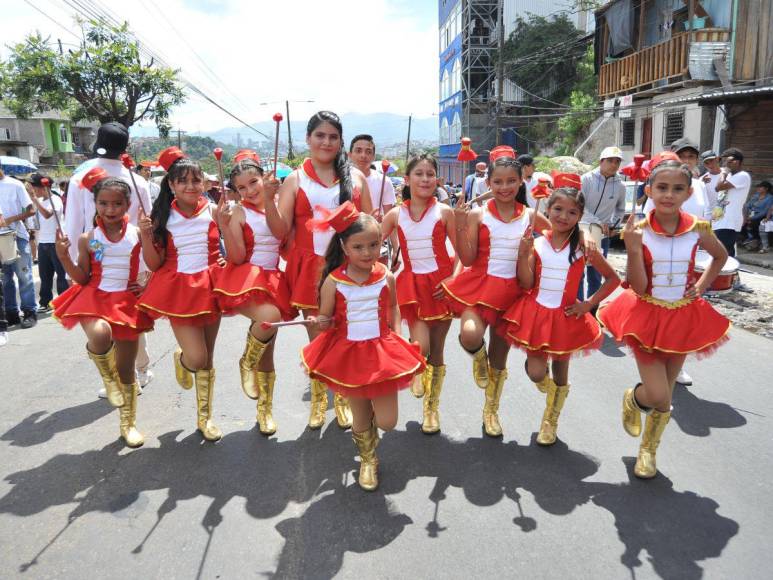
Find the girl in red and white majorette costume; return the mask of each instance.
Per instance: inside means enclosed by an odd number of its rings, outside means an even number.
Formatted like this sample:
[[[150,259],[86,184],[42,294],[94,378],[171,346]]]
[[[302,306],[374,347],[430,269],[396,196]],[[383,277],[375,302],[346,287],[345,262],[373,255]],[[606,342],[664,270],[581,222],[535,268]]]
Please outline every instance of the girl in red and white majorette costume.
[[[467,203],[455,207],[456,241],[460,263],[466,267],[452,279],[443,283],[450,307],[461,320],[459,341],[464,349],[473,358],[473,379],[480,388],[485,389],[485,402],[483,410],[483,422],[485,433],[492,437],[501,437],[502,431],[498,415],[499,403],[507,376],[506,364],[510,346],[494,331],[503,313],[521,293],[516,276],[517,255],[520,242],[534,216],[534,212],[515,199],[521,185],[521,167],[515,159],[515,151],[507,146],[500,146],[491,151],[487,182],[492,198],[481,207],[472,210]],[[489,328],[490,345],[487,353],[485,338],[486,328]],[[547,226],[547,220],[542,216],[536,216],[540,225]]]
[[[445,341],[451,322],[452,313],[441,284],[452,276],[454,263],[448,252],[447,239],[455,245],[454,214],[450,206],[438,202],[434,195],[437,187],[437,162],[430,154],[412,156],[405,170],[405,184],[402,194],[403,203],[389,211],[381,224],[385,238],[397,229],[404,269],[397,276],[397,298],[402,318],[408,322],[411,340],[419,343],[428,363],[423,375],[413,382],[410,389],[417,398],[424,397],[422,431],[427,434],[438,433],[440,428],[438,407],[446,369],[443,356]]]
[[[333,231],[311,231],[306,224],[313,219],[320,219],[346,201],[352,201],[358,209],[370,214],[373,208],[366,179],[360,171],[351,167],[346,159],[342,141],[343,130],[339,117],[330,111],[320,111],[311,117],[307,126],[306,140],[311,156],[303,162],[302,166],[287,177],[280,188],[278,205],[271,199],[266,199],[265,208],[267,222],[275,238],[292,240],[287,259],[286,275],[290,291],[290,305],[302,311],[304,317],[316,314],[319,305],[318,287],[324,263],[324,255],[333,236]],[[319,429],[324,425],[327,408],[327,391],[323,383],[311,378],[311,410],[308,424],[310,429]],[[333,400],[338,425],[342,428],[351,427],[351,411],[344,397],[337,393]],[[313,325],[307,327],[309,340],[313,340],[320,331]]]
[[[673,386],[687,354],[706,356],[727,340],[730,322],[715,310],[701,296],[720,272],[727,258],[727,252],[715,236],[709,223],[679,209],[691,194],[692,175],[688,167],[677,161],[656,159],[645,191],[656,207],[638,225],[630,217],[623,232],[628,258],[626,272],[627,289],[613,301],[599,309],[598,318],[618,341],[623,341],[633,350],[641,379],[640,383],[624,392],[622,418],[624,428],[629,435],[637,437],[642,433],[641,411],[648,413],[633,474],[641,478],[652,478],[657,474],[656,451],[671,414],[671,402]],[[711,265],[698,277],[695,271],[695,254],[700,247],[713,257]]]
[[[526,373],[541,392],[546,394],[546,405],[536,442],[541,445],[553,445],[556,440],[559,417],[570,388],[569,377],[569,363],[572,355],[598,349],[603,341],[601,329],[590,312],[618,287],[619,279],[613,268],[596,249],[582,248],[583,240],[578,224],[584,211],[585,201],[580,191],[581,181],[579,175],[554,173],[553,182],[556,188],[551,194],[547,204],[548,228],[541,230],[542,235],[535,239],[531,234],[531,226],[521,243],[518,255],[518,281],[524,292],[505,312],[497,330],[510,345],[524,350],[527,354]],[[576,297],[586,263],[593,265],[605,279],[603,285],[586,301],[578,302]],[[552,361],[552,377],[548,370],[548,361]]]
[[[213,366],[213,354],[221,316],[213,291],[213,276],[223,262],[219,248],[219,234],[211,206],[204,194],[204,175],[198,163],[189,159],[176,147],[169,147],[159,154],[159,164],[168,172],[163,180],[150,217],[142,215],[140,221],[141,238],[145,262],[153,273],[146,289],[140,297],[138,307],[154,318],[164,317],[169,319],[179,346],[174,355],[175,374],[178,384],[185,389],[191,389],[195,380],[197,404],[197,428],[206,440],[215,441],[222,437],[222,431],[212,422],[215,373]]]
[[[372,216],[359,212],[351,202],[346,202],[327,218],[314,221],[315,227],[328,226],[335,233],[327,252],[320,294],[320,306],[316,324],[323,332],[302,350],[303,362],[310,376],[349,399],[353,413],[352,435],[360,453],[361,461],[358,482],[364,490],[374,490],[378,485],[376,449],[378,442],[378,428],[388,431],[395,427],[398,414],[397,391],[408,386],[413,378],[423,371],[426,363],[418,345],[409,343],[399,335],[400,319],[397,305],[394,275],[379,261],[382,237],[378,222]]]
[[[247,396],[258,401],[256,419],[261,433],[268,435],[276,433],[276,425],[272,415],[273,392],[276,376],[273,358],[276,328],[264,328],[262,324],[294,319],[297,313],[290,305],[290,294],[284,273],[279,269],[280,247],[283,241],[274,237],[268,226],[264,210],[264,197],[274,198],[280,184],[272,175],[264,176],[257,153],[250,150],[241,150],[235,155],[230,177],[231,188],[241,196],[241,204],[219,203],[216,213],[216,218],[223,234],[227,260],[225,268],[217,271],[213,290],[216,294],[219,307],[226,315],[238,312],[251,320],[244,352],[239,362],[242,389]]]
[[[70,240],[57,230],[56,251],[68,275],[76,283],[52,301],[54,317],[69,329],[79,323],[88,337],[87,351],[101,375],[109,402],[120,409],[120,432],[128,447],[140,447],[145,440],[135,426],[138,390],[135,368],[139,337],[144,332],[152,330],[153,322],[147,315],[137,310],[138,273],[140,269],[141,251],[138,228],[127,221],[131,194],[130,186],[120,179],[108,176],[103,168],[92,168],[81,178],[81,186],[94,193],[96,210],[95,229],[78,237],[78,262],[74,264],[69,254]]]

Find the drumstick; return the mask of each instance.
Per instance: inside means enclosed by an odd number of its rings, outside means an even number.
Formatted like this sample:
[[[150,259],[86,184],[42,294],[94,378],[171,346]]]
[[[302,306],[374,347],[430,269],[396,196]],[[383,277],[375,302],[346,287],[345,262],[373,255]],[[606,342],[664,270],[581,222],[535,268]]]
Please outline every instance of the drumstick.
[[[273,322],[264,321],[260,325],[263,330],[269,330],[272,328],[284,327],[288,326],[301,325],[313,324],[317,322],[316,320],[306,319],[295,321]]]
[[[222,163],[221,158],[222,160],[223,150],[220,148],[216,148],[213,150],[213,154],[217,161],[219,177],[221,189],[221,197],[224,197],[225,195],[224,176]]]
[[[141,210],[147,215],[148,214],[144,205],[134,177],[134,173],[131,168],[134,167],[134,161],[128,153],[123,153],[120,158],[124,167],[128,169],[133,186],[136,193]]]
[[[283,119],[283,115],[278,112],[273,115],[273,119],[276,124],[275,141],[274,154],[273,165],[273,169],[274,177],[276,177],[278,169],[277,165],[278,161],[278,146],[279,138],[280,124]]]
[[[57,214],[55,206],[52,200],[52,194],[49,188],[51,182],[49,178],[42,178],[41,183],[48,193],[48,197],[51,203],[51,208],[54,215],[58,230],[62,231],[61,225],[58,214]]]

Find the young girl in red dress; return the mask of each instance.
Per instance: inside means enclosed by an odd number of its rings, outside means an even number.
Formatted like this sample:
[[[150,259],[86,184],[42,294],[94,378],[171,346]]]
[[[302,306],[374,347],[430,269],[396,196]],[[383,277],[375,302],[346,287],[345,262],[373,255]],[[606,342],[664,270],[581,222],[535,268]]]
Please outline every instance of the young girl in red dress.
[[[346,201],[352,201],[362,212],[371,213],[373,208],[366,179],[360,171],[351,167],[346,159],[342,138],[343,128],[337,115],[328,111],[320,111],[310,118],[307,127],[306,141],[311,156],[303,162],[302,166],[287,177],[280,188],[278,204],[271,199],[266,199],[265,208],[267,222],[274,236],[279,239],[292,239],[286,269],[286,275],[291,294],[290,298],[291,306],[301,310],[305,318],[316,313],[319,303],[318,288],[326,250],[333,235],[332,231],[312,231],[305,226],[311,219],[320,219]],[[310,429],[318,429],[323,426],[328,405],[326,388],[319,380],[311,379],[311,410],[308,424]],[[351,411],[344,397],[337,393],[333,402],[339,427],[346,428],[351,427]],[[316,326],[310,324],[307,328],[310,341],[320,332]]]
[[[731,323],[700,297],[720,272],[727,258],[727,252],[714,234],[709,223],[682,211],[681,206],[691,195],[691,174],[689,168],[677,161],[656,161],[645,192],[656,206],[644,220],[635,225],[632,215],[624,229],[623,235],[628,257],[626,272],[627,289],[613,301],[599,309],[598,318],[618,341],[623,341],[633,349],[641,380],[635,387],[626,390],[623,397],[622,418],[624,428],[630,436],[643,437],[633,473],[639,478],[652,478],[657,474],[656,451],[671,414],[672,389],[687,354],[708,355],[726,340]],[[698,277],[695,271],[695,254],[700,247],[713,257],[711,265]],[[642,431],[642,411],[648,414]]]
[[[541,445],[552,445],[556,441],[559,416],[569,391],[569,359],[574,354],[599,348],[603,340],[601,329],[590,312],[619,286],[619,278],[612,267],[596,249],[583,251],[581,234],[578,225],[584,210],[585,200],[579,189],[581,181],[579,176],[571,174],[555,174],[552,179],[556,188],[549,197],[547,212],[550,227],[541,230],[542,236],[533,238],[530,227],[519,248],[517,269],[519,283],[525,292],[504,314],[498,330],[510,345],[527,352],[526,373],[541,392],[546,393],[546,405],[536,442]],[[581,303],[576,300],[577,292],[586,264],[591,264],[604,277],[604,282],[597,292]],[[548,370],[548,361],[552,362],[552,378]]]
[[[263,329],[261,323],[292,319],[297,315],[289,303],[289,291],[284,274],[279,268],[279,253],[282,240],[275,238],[268,227],[264,210],[264,197],[274,198],[280,183],[271,175],[264,177],[257,152],[244,150],[236,155],[230,175],[231,188],[241,196],[241,204],[234,205],[219,203],[216,216],[224,238],[227,260],[226,267],[218,271],[214,287],[220,309],[226,314],[238,312],[251,320],[244,352],[239,362],[242,389],[247,396],[258,401],[256,419],[261,433],[268,435],[276,433],[276,425],[272,415],[273,392],[276,376],[273,357],[276,329]]]
[[[503,313],[521,293],[516,274],[518,249],[522,238],[534,216],[534,212],[515,199],[521,185],[521,168],[515,158],[515,151],[506,145],[491,150],[487,181],[493,197],[480,208],[470,210],[469,204],[461,204],[455,209],[456,239],[459,258],[465,269],[443,285],[454,314],[461,317],[460,344],[473,357],[473,379],[480,388],[485,389],[485,404],[483,410],[483,422],[485,433],[492,437],[502,436],[502,430],[498,415],[499,403],[507,376],[506,364],[510,346],[494,331]],[[538,225],[545,228],[548,224],[544,216],[537,215]],[[485,333],[489,327],[489,351],[486,350]]]
[[[315,223],[328,225],[335,233],[327,249],[320,293],[320,306],[316,324],[322,332],[302,351],[303,362],[310,376],[349,399],[353,414],[352,435],[361,457],[358,483],[364,490],[374,490],[378,485],[376,449],[378,442],[378,427],[387,432],[395,427],[398,414],[397,391],[409,385],[413,377],[423,371],[425,364],[418,345],[412,345],[399,335],[400,319],[397,305],[394,275],[379,261],[382,237],[378,223],[372,216],[359,212],[351,202],[346,202],[329,217]]]
[[[137,277],[140,266],[140,244],[138,228],[127,221],[131,192],[129,185],[117,178],[109,177],[103,168],[93,168],[84,175],[81,182],[82,186],[94,193],[96,210],[95,229],[78,237],[78,261],[74,264],[69,254],[70,240],[57,230],[56,251],[68,275],[76,283],[52,302],[55,317],[68,329],[80,324],[87,336],[87,353],[94,362],[103,380],[109,402],[120,409],[120,433],[128,447],[140,447],[145,439],[135,426],[138,389],[135,373],[135,362],[140,334],[153,328],[152,320],[136,308]]]
[[[204,194],[204,175],[198,163],[189,159],[176,147],[169,147],[159,154],[159,163],[167,172],[161,184],[160,193],[154,204],[151,216],[142,215],[139,221],[144,261],[153,273],[146,289],[140,297],[138,307],[154,318],[167,317],[170,322],[179,346],[174,355],[176,380],[183,389],[191,389],[195,381],[197,404],[197,428],[206,440],[215,441],[222,437],[222,431],[212,422],[215,373],[213,366],[213,354],[221,317],[213,291],[213,271],[220,267],[219,234],[210,204]]]
[[[413,382],[411,389],[416,398],[423,397],[423,420],[421,428],[424,433],[430,434],[440,432],[439,403],[446,370],[443,356],[445,341],[451,322],[452,313],[441,284],[453,275],[453,260],[449,255],[446,244],[447,239],[455,245],[454,213],[450,206],[438,202],[434,195],[437,185],[437,162],[430,154],[422,154],[409,159],[405,174],[405,186],[402,193],[403,203],[389,211],[382,222],[383,235],[387,238],[396,228],[404,267],[397,277],[397,298],[402,318],[408,322],[411,340],[419,343],[428,363],[421,379]]]

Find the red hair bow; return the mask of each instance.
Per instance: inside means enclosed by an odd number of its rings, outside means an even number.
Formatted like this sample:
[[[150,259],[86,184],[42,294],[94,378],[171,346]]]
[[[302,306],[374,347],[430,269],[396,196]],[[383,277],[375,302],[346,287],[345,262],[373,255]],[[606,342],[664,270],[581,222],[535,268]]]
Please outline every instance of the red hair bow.
[[[158,163],[165,171],[169,171],[170,167],[178,160],[187,157],[177,146],[172,146],[161,151],[158,158]]]
[[[582,185],[581,178],[578,174],[570,173],[553,172],[553,183],[555,188],[564,187],[572,188],[580,190]]]
[[[646,181],[651,170],[645,165],[646,155],[640,154],[636,154],[632,162],[628,164],[620,170],[622,174],[626,175],[630,180],[637,181]]]
[[[505,145],[501,145],[494,148],[490,151],[489,159],[492,163],[501,158],[510,158],[515,159],[517,155],[516,151],[511,147]]]
[[[320,206],[315,206],[315,209],[322,214],[322,218],[309,220],[306,224],[307,229],[311,232],[323,232],[332,228],[335,232],[340,234],[351,226],[358,218],[360,213],[352,202],[347,201],[332,211]]]
[[[241,149],[234,155],[233,159],[233,163],[237,163],[241,161],[247,159],[251,159],[260,165],[260,158],[257,152],[253,150],[249,149]]]
[[[532,197],[537,200],[548,198],[551,194],[550,184],[550,180],[546,178],[538,178],[538,185],[532,188],[531,193]]]
[[[80,186],[90,191],[91,191],[98,182],[110,176],[103,167],[94,167],[84,174],[80,181]]]
[[[472,139],[465,137],[461,139],[461,147],[459,152],[457,156],[457,160],[463,162],[470,161],[474,161],[477,157],[477,155],[471,147]]]

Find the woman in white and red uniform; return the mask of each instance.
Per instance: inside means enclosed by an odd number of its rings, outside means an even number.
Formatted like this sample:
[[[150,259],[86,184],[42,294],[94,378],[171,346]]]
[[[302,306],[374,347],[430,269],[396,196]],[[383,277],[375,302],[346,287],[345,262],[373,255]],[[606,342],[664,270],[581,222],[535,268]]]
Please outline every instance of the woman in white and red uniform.
[[[179,346],[174,355],[176,380],[183,389],[191,389],[195,380],[197,403],[197,427],[205,439],[215,441],[222,437],[222,433],[212,420],[212,407],[215,373],[213,366],[213,354],[221,316],[213,291],[213,274],[222,264],[219,248],[219,233],[212,209],[204,193],[204,175],[198,163],[189,159],[176,147],[170,147],[161,152],[158,163],[167,171],[150,217],[143,215],[140,220],[141,238],[145,262],[153,273],[146,289],[140,297],[138,307],[154,318],[164,317],[169,320]]]
[[[440,432],[439,401],[445,376],[444,347],[452,317],[452,313],[441,284],[453,275],[453,260],[448,252],[447,240],[455,244],[454,213],[450,206],[438,202],[434,195],[437,185],[437,162],[430,154],[423,154],[411,157],[406,168],[406,182],[402,193],[403,203],[389,212],[382,221],[382,235],[387,238],[396,228],[404,267],[397,277],[396,290],[401,316],[409,325],[411,339],[420,344],[428,363],[423,375],[412,382],[411,389],[416,398],[423,397],[423,413],[422,432],[429,434]]]
[[[69,253],[70,241],[59,231],[57,235],[56,251],[68,275],[76,284],[52,301],[54,317],[69,329],[79,323],[88,337],[87,351],[101,375],[109,402],[120,409],[120,432],[129,447],[140,447],[145,440],[135,425],[138,388],[135,372],[139,335],[153,328],[153,322],[146,314],[136,309],[137,278],[140,267],[140,251],[139,232],[136,226],[129,224],[128,210],[131,192],[129,185],[120,179],[109,177],[104,168],[93,168],[82,177],[80,185],[94,193],[97,214],[94,229],[81,235],[78,241],[78,262],[74,264]]]
[[[503,313],[521,293],[516,276],[517,255],[521,240],[534,215],[534,211],[517,201],[516,196],[521,186],[521,167],[515,158],[515,151],[507,146],[500,146],[491,151],[486,183],[493,196],[484,206],[473,210],[466,204],[456,207],[455,214],[459,258],[465,269],[443,285],[454,314],[461,317],[460,344],[473,357],[473,378],[478,387],[485,389],[485,402],[483,410],[483,422],[485,433],[492,437],[502,436],[502,430],[498,415],[499,403],[507,376],[506,364],[510,346],[494,331]],[[545,227],[548,222],[541,214],[537,219],[540,226]],[[487,351],[484,336],[488,326],[490,343]]]
[[[320,219],[346,201],[352,201],[359,210],[369,214],[373,209],[366,179],[360,171],[350,166],[346,159],[343,144],[343,128],[337,115],[328,111],[320,111],[311,117],[307,126],[306,142],[311,156],[303,162],[302,166],[287,177],[280,189],[278,205],[271,199],[266,199],[265,208],[267,222],[274,236],[279,239],[292,238],[292,243],[287,258],[286,275],[290,291],[291,306],[302,311],[304,318],[315,314],[319,307],[318,287],[324,263],[324,255],[333,236],[331,231],[313,231],[306,223],[314,219]],[[324,425],[327,408],[327,389],[321,381],[311,378],[311,410],[308,424],[311,429],[319,429]],[[351,411],[345,398],[336,392],[334,404],[338,424],[343,428],[351,427]],[[320,332],[314,325],[308,325],[309,340],[313,340]]]
[[[233,206],[224,202],[218,205],[217,216],[224,237],[227,259],[226,267],[217,272],[214,288],[219,307],[225,315],[240,313],[252,321],[248,332],[244,353],[239,362],[242,388],[247,397],[258,401],[256,419],[261,433],[268,435],[275,433],[277,428],[272,413],[273,394],[276,377],[273,357],[276,332],[275,328],[264,329],[260,324],[294,319],[298,313],[290,305],[290,294],[285,275],[279,268],[281,240],[274,237],[268,226],[264,210],[264,197],[274,198],[280,183],[272,176],[264,176],[257,153],[249,150],[242,150],[235,155],[230,177],[231,188],[241,196],[241,203]]]

